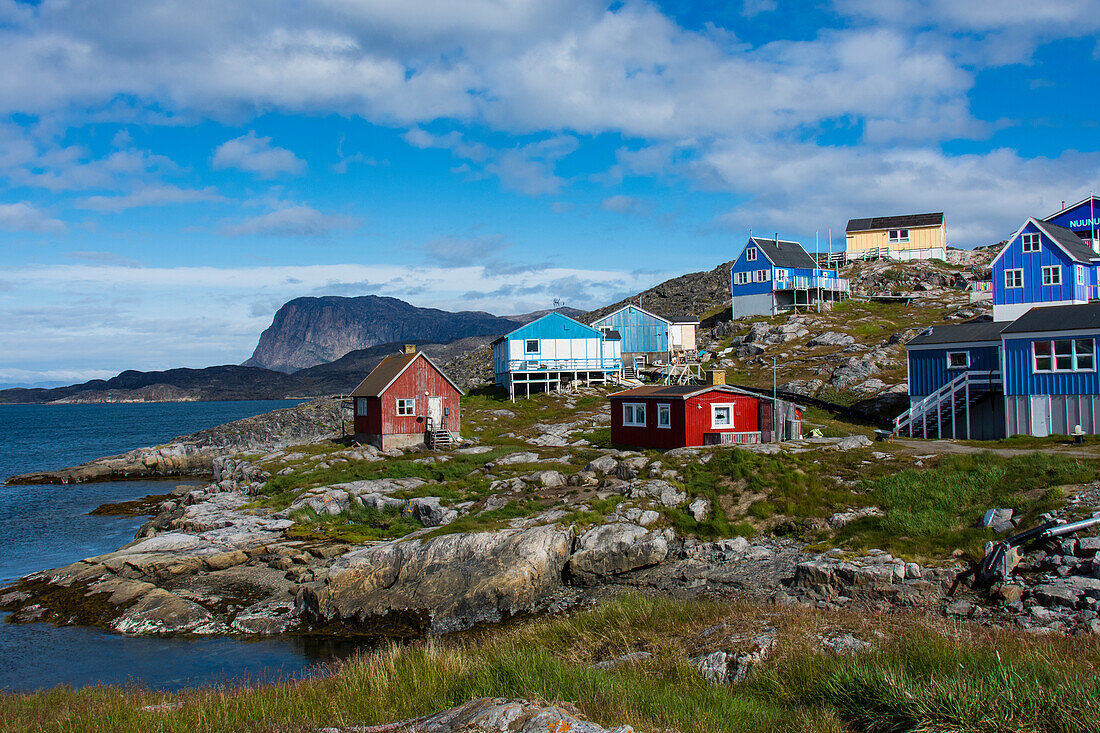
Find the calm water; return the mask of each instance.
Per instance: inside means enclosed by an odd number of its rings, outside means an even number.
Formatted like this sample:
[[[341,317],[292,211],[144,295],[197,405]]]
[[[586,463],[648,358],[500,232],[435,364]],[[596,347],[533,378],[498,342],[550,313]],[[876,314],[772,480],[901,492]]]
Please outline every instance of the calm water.
[[[251,641],[228,638],[192,639],[133,638],[84,628],[60,628],[44,624],[0,624],[0,689],[22,691],[62,684],[77,686],[134,682],[162,690],[202,684],[281,679],[306,675],[318,663],[353,652],[352,645],[297,638]],[[227,402],[97,405],[0,405],[0,479],[19,473],[65,467],[138,447],[162,443],[179,435],[297,403],[290,401]],[[54,567],[113,550],[131,540],[144,518],[86,516],[87,512],[102,504],[168,492],[181,481],[134,481],[76,485],[0,486],[0,586],[40,569]]]

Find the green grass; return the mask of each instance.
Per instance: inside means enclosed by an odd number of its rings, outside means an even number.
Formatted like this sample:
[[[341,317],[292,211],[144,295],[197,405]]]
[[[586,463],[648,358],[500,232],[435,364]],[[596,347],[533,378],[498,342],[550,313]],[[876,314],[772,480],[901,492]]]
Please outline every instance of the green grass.
[[[1036,452],[1010,458],[985,453],[944,456],[933,468],[925,470],[908,469],[866,484],[869,500],[885,511],[885,516],[864,518],[850,524],[838,534],[838,539],[857,548],[877,547],[901,554],[944,555],[961,548],[972,557],[980,557],[982,544],[992,537],[991,531],[977,528],[978,520],[987,509],[999,507],[1012,508],[1024,527],[1035,523],[1039,514],[1060,504],[1064,498],[1056,486],[1096,480],[1097,464],[1057,455]]]
[[[545,507],[546,503],[536,500],[511,501],[501,508],[462,517],[449,524],[439,527],[425,536],[432,537],[455,533],[480,532],[506,528],[508,520],[527,517]]]
[[[637,730],[693,733],[798,731],[806,733],[933,731],[975,731],[995,733],[1082,733],[1100,728],[1100,689],[1093,670],[1100,661],[1100,646],[1095,639],[1035,637],[1025,633],[958,626],[926,617],[875,616],[634,596],[624,596],[583,611],[459,638],[385,647],[336,666],[328,678],[239,689],[219,687],[160,693],[136,687],[59,688],[30,694],[0,694],[0,730],[129,731],[312,731],[324,726],[378,725],[440,711],[479,697],[515,698],[573,705],[578,715],[608,728],[629,724]],[[776,652],[741,685],[729,687],[706,684],[687,658],[759,633],[767,625],[780,641]],[[821,651],[820,636],[845,631],[873,641],[873,649],[847,658]],[[590,668],[591,663],[636,651],[649,651],[650,658],[607,671]],[[182,702],[178,708],[146,713],[142,706]],[[722,634],[703,634],[717,623],[726,624]]]
[[[422,528],[420,523],[397,508],[378,510],[372,507],[355,506],[337,515],[319,515],[310,508],[296,513],[294,517],[296,522],[286,533],[288,537],[295,539],[317,540],[322,539],[357,543],[398,538]]]

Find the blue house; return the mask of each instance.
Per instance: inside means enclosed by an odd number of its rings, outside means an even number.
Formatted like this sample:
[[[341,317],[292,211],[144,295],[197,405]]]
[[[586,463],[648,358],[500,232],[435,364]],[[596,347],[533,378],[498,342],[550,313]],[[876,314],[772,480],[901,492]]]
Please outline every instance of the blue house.
[[[781,240],[777,236],[772,239],[751,237],[731,268],[732,315],[734,319],[749,316],[771,316],[786,310],[840,300],[849,293],[849,281],[838,277],[836,270],[824,269],[797,242]]]
[[[492,342],[494,357],[495,383],[508,389],[512,400],[521,389],[527,397],[534,391],[547,391],[560,388],[563,382],[579,380],[588,383],[604,383],[610,375],[618,374],[621,368],[621,337],[615,331],[603,332],[557,312],[552,312]]]
[[[962,438],[993,439],[1021,433],[1036,436],[1073,433],[1078,427],[1087,434],[1100,434],[1100,384],[1096,364],[1096,345],[1100,337],[1100,302],[1032,308],[1010,323],[984,321],[931,327],[906,344],[910,391],[910,408],[894,421],[894,432],[929,438]]]
[[[995,321],[1012,321],[1033,307],[1079,304],[1086,303],[1096,295],[1097,279],[1097,266],[1100,262],[1100,256],[1072,231],[1063,227],[1030,217],[1009,240],[992,263],[993,305],[993,317]]]
[[[1095,250],[1100,246],[1100,242],[1097,241],[1100,234],[1100,197],[1090,196],[1047,217],[1044,221],[1066,228],[1072,231],[1087,244]]]
[[[647,362],[658,361],[668,362],[674,355],[683,352],[694,352],[696,347],[695,331],[700,319],[687,315],[660,315],[633,304],[629,304],[592,322],[593,327],[603,332],[617,332],[621,337],[621,351],[623,360],[632,363],[634,359],[641,358]]]

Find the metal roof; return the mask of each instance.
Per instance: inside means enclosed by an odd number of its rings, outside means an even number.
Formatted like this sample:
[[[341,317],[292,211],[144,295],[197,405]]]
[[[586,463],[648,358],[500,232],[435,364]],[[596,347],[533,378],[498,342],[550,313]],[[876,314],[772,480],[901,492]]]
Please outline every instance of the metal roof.
[[[755,237],[751,237],[749,242],[759,248],[772,263],[775,267],[798,268],[819,269],[820,265],[812,258],[798,242],[783,240],[767,239]]]
[[[943,224],[944,218],[943,212],[880,217],[850,219],[845,230],[849,233],[854,232],[930,226],[938,226]]]
[[[711,391],[721,391],[736,394],[771,399],[760,395],[754,394],[730,385],[690,386],[647,385],[611,394],[610,398],[656,398],[685,399]]]
[[[930,327],[920,334],[907,342],[907,346],[977,342],[990,342],[999,343],[1001,333],[1009,323],[1006,322],[981,321],[956,324],[937,325]]]
[[[1097,253],[1075,233],[1071,230],[1048,222],[1035,220],[1036,226],[1046,233],[1049,237],[1057,242],[1071,257],[1080,262],[1087,263],[1098,258]]]
[[[1090,202],[1090,200],[1094,200],[1097,204],[1096,208],[1100,211],[1100,197],[1094,196],[1094,195],[1085,198],[1058,211],[1052,214],[1044,219],[1047,221],[1083,205]]]
[[[465,394],[452,379],[429,358],[422,352],[417,352],[413,354],[397,354],[385,357],[351,393],[350,397],[380,397],[417,358],[422,358],[446,379],[460,394]]]
[[[1100,302],[1092,302],[1085,304],[1041,307],[1033,307],[1022,315],[1001,332],[1004,334],[1039,332],[1049,332],[1100,329]]]
[[[621,340],[622,338],[621,334],[615,330],[611,330],[604,332],[604,340]]]

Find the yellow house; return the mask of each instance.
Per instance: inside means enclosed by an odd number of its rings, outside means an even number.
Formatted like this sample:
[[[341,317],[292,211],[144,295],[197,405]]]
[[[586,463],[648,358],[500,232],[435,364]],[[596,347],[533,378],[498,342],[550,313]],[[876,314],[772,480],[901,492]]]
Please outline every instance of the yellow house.
[[[946,242],[946,227],[944,214],[939,212],[923,214],[853,219],[849,221],[846,230],[846,253],[849,260],[876,256],[907,260],[945,258]]]

